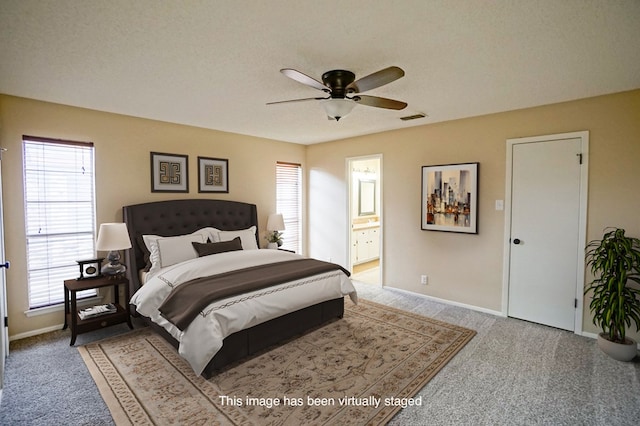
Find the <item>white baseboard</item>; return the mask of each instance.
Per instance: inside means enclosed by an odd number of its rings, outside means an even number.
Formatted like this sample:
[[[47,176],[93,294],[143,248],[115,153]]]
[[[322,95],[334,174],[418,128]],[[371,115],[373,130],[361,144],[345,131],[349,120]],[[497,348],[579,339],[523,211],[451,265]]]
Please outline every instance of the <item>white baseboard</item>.
[[[55,325],[40,329],[30,331],[9,336],[9,341],[18,340],[54,331],[61,330],[64,324],[58,324],[60,325]]]
[[[420,297],[432,301],[454,306],[468,309],[500,317],[506,317],[502,312],[488,309],[476,306],[439,298],[431,296],[413,292],[408,290],[398,288],[390,286],[382,286],[385,288],[391,289],[418,297]]]

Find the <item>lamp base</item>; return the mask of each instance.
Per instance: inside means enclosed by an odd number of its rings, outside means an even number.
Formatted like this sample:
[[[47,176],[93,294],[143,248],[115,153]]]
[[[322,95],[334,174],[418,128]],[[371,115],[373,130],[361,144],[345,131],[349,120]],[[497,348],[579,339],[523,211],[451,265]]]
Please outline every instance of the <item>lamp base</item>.
[[[109,262],[103,265],[101,269],[101,273],[107,276],[120,275],[124,274],[126,270],[126,265],[119,263],[120,256],[118,251],[110,251],[107,258]]]
[[[116,264],[110,263],[106,263],[101,269],[101,273],[104,275],[110,276],[115,275],[121,275],[125,273],[126,271],[126,266],[122,264],[118,263]]]

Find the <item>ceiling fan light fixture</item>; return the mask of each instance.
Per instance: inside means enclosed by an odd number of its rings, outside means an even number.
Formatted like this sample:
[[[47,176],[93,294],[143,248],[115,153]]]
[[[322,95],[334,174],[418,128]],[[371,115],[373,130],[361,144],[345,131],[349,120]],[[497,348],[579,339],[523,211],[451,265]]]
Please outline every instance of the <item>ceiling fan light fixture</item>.
[[[327,116],[338,121],[342,118],[350,113],[356,105],[355,101],[348,99],[343,99],[334,98],[322,101],[322,105],[326,112]]]

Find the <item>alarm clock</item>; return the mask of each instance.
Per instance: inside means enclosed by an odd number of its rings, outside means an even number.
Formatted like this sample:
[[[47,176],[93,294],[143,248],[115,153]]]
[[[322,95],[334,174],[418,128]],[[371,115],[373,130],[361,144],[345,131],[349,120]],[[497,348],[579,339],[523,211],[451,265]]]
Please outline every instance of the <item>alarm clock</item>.
[[[82,260],[78,260],[77,262],[79,265],[80,271],[80,275],[78,278],[78,280],[102,277],[101,270],[101,265],[104,258],[96,258],[98,259]]]

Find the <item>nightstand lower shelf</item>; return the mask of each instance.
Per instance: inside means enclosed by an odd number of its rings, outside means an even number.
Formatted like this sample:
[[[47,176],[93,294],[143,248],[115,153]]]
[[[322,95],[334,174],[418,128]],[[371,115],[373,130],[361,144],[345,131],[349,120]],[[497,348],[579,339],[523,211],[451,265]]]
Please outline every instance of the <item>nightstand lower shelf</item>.
[[[75,342],[77,335],[88,332],[97,330],[106,327],[122,323],[126,323],[130,321],[129,315],[123,307],[119,305],[116,305],[117,311],[115,312],[84,319],[84,320],[79,317],[78,312],[75,312],[76,318],[75,334],[72,329],[72,337],[71,344],[72,346]],[[66,324],[71,324],[71,319],[70,317],[71,313],[68,313],[66,320]]]

